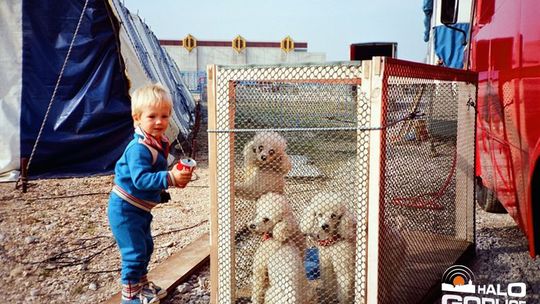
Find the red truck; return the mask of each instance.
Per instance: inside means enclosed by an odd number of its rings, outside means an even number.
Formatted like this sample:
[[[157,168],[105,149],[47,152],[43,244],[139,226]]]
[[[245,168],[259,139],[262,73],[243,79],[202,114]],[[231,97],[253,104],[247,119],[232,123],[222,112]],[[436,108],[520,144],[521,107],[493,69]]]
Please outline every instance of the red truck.
[[[468,0],[461,0],[471,3],[470,28],[464,55],[464,67],[478,72],[476,166],[477,186],[477,202],[487,211],[507,211],[527,236],[529,243],[529,250],[532,257],[540,254],[540,17],[540,1],[536,0]],[[456,27],[458,13],[459,0],[440,0],[440,20],[445,26]]]

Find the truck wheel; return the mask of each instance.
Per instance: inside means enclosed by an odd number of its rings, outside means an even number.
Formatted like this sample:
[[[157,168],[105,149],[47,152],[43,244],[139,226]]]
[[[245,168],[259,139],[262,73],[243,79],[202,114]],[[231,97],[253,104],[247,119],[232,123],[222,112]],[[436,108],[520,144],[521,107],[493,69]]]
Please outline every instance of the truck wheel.
[[[507,211],[496,197],[494,192],[487,188],[482,185],[481,181],[476,184],[476,200],[479,206],[485,211],[489,213],[507,213]]]

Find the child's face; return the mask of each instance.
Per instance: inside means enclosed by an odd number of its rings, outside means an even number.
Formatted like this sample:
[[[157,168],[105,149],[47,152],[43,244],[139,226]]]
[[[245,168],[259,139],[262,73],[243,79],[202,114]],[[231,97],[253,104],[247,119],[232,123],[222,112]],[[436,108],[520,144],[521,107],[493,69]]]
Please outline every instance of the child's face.
[[[144,108],[140,114],[135,114],[133,118],[136,124],[140,126],[145,132],[153,136],[158,139],[164,134],[168,127],[170,117],[171,109],[167,104],[162,103],[160,104],[150,105]]]

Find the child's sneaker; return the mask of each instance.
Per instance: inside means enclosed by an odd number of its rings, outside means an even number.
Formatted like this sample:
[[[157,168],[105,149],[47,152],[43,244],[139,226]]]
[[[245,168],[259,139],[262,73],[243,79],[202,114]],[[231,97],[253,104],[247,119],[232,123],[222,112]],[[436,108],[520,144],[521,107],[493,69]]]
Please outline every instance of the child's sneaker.
[[[160,300],[157,296],[153,295],[144,295],[142,291],[137,295],[137,296],[131,299],[129,299],[122,297],[122,299],[121,304],[159,304]]]
[[[124,284],[122,287],[122,299],[121,304],[159,304],[160,300],[156,295],[149,293],[144,293],[143,291],[144,285],[138,283],[134,284]]]
[[[147,281],[146,283],[143,283],[142,290],[141,292],[144,296],[149,297],[151,296],[156,297],[159,299],[164,299],[167,295],[167,291],[164,289],[156,285],[151,281]]]

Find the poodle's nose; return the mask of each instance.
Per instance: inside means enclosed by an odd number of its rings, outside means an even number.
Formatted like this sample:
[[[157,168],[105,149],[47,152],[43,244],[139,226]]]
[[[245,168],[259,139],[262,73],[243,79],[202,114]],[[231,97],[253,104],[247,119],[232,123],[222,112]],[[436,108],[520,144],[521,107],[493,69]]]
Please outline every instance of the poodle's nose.
[[[262,155],[261,158],[262,161],[264,161],[268,158],[264,155]]]
[[[249,227],[251,229],[256,229],[256,225],[254,224],[250,224]]]
[[[321,228],[326,231],[327,230],[329,229],[329,225],[328,224],[325,224],[321,225]]]

